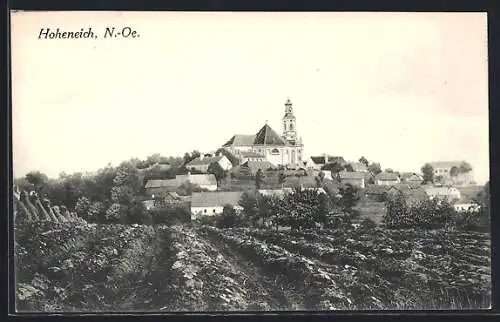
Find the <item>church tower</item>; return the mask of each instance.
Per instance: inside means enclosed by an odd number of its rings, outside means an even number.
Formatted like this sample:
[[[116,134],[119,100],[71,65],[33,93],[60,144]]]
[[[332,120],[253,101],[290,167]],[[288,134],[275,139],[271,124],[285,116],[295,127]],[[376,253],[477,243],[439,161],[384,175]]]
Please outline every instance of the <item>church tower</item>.
[[[288,143],[292,145],[296,145],[297,141],[296,120],[295,116],[293,115],[293,111],[292,104],[289,98],[286,102],[285,105],[285,114],[283,118],[283,137]]]
[[[302,140],[298,137],[297,133],[296,122],[296,118],[293,113],[293,109],[292,104],[289,98],[288,98],[285,104],[285,114],[283,118],[283,138],[287,144],[288,148],[286,153],[287,157],[287,162],[290,166],[295,167],[302,162],[303,148]]]

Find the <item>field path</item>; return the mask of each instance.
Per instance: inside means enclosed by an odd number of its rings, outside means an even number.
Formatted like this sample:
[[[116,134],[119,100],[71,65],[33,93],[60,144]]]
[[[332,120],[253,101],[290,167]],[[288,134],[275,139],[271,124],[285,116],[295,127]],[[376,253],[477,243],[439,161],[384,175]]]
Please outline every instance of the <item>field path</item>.
[[[249,295],[253,298],[262,298],[262,301],[268,303],[268,310],[289,310],[292,306],[287,295],[265,274],[256,266],[243,258],[228,245],[215,237],[198,232],[200,238],[205,239],[207,243],[212,245],[218,252],[220,252],[236,271],[241,272],[241,276],[244,278],[242,282]]]

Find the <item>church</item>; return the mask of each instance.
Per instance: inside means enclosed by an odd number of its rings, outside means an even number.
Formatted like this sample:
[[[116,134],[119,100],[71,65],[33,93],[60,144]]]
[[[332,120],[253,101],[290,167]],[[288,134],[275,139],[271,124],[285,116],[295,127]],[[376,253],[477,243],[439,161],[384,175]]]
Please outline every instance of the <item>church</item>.
[[[281,136],[274,131],[267,123],[254,135],[244,135],[236,134],[227,142],[222,147],[241,159],[244,159],[244,155],[250,152],[270,162],[276,166],[286,166],[292,168],[296,167],[302,163],[303,151],[303,146],[302,139],[298,137],[296,126],[296,118],[293,113],[293,108],[290,99],[287,99],[285,106],[285,113],[282,119],[283,130]]]

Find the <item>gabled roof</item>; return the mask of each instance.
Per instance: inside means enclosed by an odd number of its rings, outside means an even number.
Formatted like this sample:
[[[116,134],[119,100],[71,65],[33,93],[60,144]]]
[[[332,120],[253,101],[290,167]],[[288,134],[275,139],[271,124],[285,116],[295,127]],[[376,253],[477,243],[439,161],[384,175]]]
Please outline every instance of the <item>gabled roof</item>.
[[[216,185],[217,181],[215,175],[211,174],[191,174],[187,175],[178,175],[176,176],[176,180],[183,182],[189,181],[191,183],[197,185]]]
[[[313,162],[313,163],[317,164],[322,165],[326,163],[326,158],[323,156],[311,156],[310,158]]]
[[[229,204],[233,206],[237,206],[241,198],[243,191],[220,191],[216,192],[210,192],[192,193],[191,200],[191,207],[210,207],[223,206]]]
[[[385,185],[381,185],[370,184],[366,185],[365,192],[366,194],[379,195],[385,194],[388,190],[390,186]]]
[[[388,190],[388,193],[397,192],[401,192],[405,196],[408,198],[412,198],[414,200],[421,200],[428,199],[428,195],[424,189],[420,186],[419,185],[405,184],[395,184],[397,185],[390,186]]]
[[[362,172],[351,172],[343,171],[339,173],[341,179],[366,179],[366,173]]]
[[[351,165],[351,166],[355,172],[358,172],[367,171],[367,168],[365,164],[358,162],[350,162],[347,164]]]
[[[246,168],[247,168],[252,172],[256,172],[260,169],[263,171],[267,170],[271,168],[275,169],[277,167],[270,162],[265,160],[263,161],[247,161],[242,164],[241,167]]]
[[[202,158],[198,157],[190,162],[186,165],[187,167],[191,166],[202,165],[209,165],[216,162],[220,161],[221,159],[225,157],[226,156],[216,156],[214,157],[206,157]]]
[[[401,178],[406,180],[411,179],[415,179],[416,181],[420,180],[423,180],[423,176],[417,173],[409,172],[405,172],[401,174]]]
[[[176,178],[176,179],[155,180],[148,180],[145,186],[145,188],[165,188],[169,187],[172,188],[176,188],[182,184],[182,182]]]
[[[255,141],[255,135],[234,135],[230,140],[223,145],[223,147],[236,146],[252,146],[254,141]]]
[[[253,143],[255,145],[279,145],[283,146],[287,145],[283,138],[276,133],[269,125],[265,124],[259,131],[255,136],[255,139]]]
[[[398,175],[395,173],[382,172],[378,174],[375,177],[376,180],[396,180],[398,179]]]
[[[341,164],[343,164],[345,163],[345,159],[341,156],[327,156],[327,163],[330,163],[337,162]]]

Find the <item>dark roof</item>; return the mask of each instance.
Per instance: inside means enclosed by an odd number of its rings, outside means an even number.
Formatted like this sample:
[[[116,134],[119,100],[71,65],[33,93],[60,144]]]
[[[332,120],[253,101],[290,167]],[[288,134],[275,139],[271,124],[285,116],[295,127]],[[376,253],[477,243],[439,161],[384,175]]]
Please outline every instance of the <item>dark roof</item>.
[[[287,145],[283,138],[278,135],[269,125],[265,124],[259,131],[255,136],[255,139],[253,143],[255,145],[280,145],[284,146]]]
[[[366,171],[367,169],[366,165],[362,163],[358,162],[349,162],[348,164],[352,167],[355,172],[362,171]]]
[[[175,188],[179,187],[182,183],[183,182],[178,179],[176,177],[176,179],[156,180],[148,180],[145,186],[146,190],[148,188],[159,188],[166,187]]]
[[[402,193],[407,197],[413,198],[414,199],[423,200],[428,198],[428,196],[426,192],[422,187],[418,185],[404,184],[395,184],[397,185],[390,186],[388,190],[388,193],[396,192],[400,192]]]
[[[316,164],[323,164],[327,163],[325,161],[325,157],[323,156],[311,156],[310,159]]]
[[[262,169],[263,171],[267,170],[271,168],[275,169],[277,167],[270,162],[265,160],[263,161],[247,161],[242,164],[241,167],[246,168],[247,168],[252,172],[256,172],[259,170],[257,169]]]
[[[405,172],[401,174],[401,178],[407,180],[413,178],[411,177],[415,177],[417,181],[419,181],[423,180],[423,178],[420,174],[411,172]]]
[[[376,180],[396,180],[398,179],[398,175],[395,173],[382,172],[378,174],[375,177]]]
[[[390,187],[386,185],[382,185],[368,184],[367,186],[366,184],[365,192],[366,194],[379,195],[385,194],[388,190],[389,188]]]
[[[223,147],[234,146],[252,146],[255,139],[255,135],[234,135],[230,140],[223,145]]]
[[[191,200],[191,207],[208,207],[223,206],[227,204],[237,206],[241,198],[243,191],[219,191],[217,192],[210,192],[192,193]]]
[[[337,162],[341,164],[343,164],[345,163],[345,159],[341,156],[327,156],[327,163],[330,163]]]

